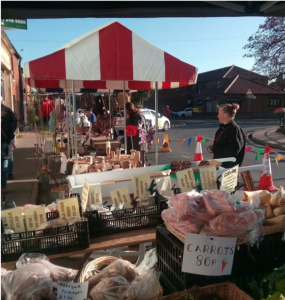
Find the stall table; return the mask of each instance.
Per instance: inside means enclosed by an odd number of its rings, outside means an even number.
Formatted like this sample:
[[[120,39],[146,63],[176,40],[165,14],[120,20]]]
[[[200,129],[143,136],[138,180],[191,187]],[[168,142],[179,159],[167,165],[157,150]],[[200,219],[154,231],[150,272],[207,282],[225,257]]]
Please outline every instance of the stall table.
[[[105,137],[92,137],[90,138],[90,142],[91,152],[93,148],[96,152],[96,155],[106,155],[106,142],[108,142],[109,140],[111,147],[111,151],[114,151],[121,148],[121,142],[117,141],[114,141],[113,139]]]
[[[63,257],[76,255],[84,253],[84,255],[78,263],[75,268],[75,269],[79,270],[84,264],[92,253],[92,252],[97,251],[115,248],[141,244],[151,242],[156,242],[156,227],[149,228],[136,230],[135,230],[107,235],[106,236],[98,237],[90,239],[90,247],[86,249],[75,251],[61,253],[49,255],[47,255],[48,259],[51,259]],[[17,261],[10,261],[1,263],[1,267],[6,268],[4,266],[15,265]]]

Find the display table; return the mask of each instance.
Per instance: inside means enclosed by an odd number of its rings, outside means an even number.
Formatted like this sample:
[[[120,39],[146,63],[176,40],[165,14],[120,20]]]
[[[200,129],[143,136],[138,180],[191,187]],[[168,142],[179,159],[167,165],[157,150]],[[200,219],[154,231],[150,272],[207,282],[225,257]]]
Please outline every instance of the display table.
[[[86,249],[81,250],[62,253],[53,254],[51,255],[47,255],[48,259],[51,259],[63,257],[76,255],[80,254],[85,253],[85,254],[78,263],[75,268],[79,270],[84,264],[92,253],[92,252],[97,251],[127,246],[134,245],[151,242],[156,242],[156,227],[149,228],[136,230],[135,230],[113,234],[95,238],[90,239],[90,247]],[[17,261],[10,261],[1,263],[1,267],[6,268],[4,266],[15,265]],[[40,253],[40,248],[38,252]]]
[[[111,151],[116,151],[116,149],[120,149],[121,147],[121,142],[117,141],[115,141],[112,139],[104,137],[91,137],[90,140],[90,147],[96,151],[96,155],[106,155],[106,142],[108,142],[109,140],[111,147]]]

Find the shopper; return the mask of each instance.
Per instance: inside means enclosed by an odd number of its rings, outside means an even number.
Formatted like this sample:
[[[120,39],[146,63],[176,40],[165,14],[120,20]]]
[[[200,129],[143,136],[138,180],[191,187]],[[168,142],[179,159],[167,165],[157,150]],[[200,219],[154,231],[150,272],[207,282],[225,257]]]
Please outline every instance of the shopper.
[[[96,116],[93,112],[93,109],[91,108],[89,108],[87,115],[88,121],[93,125],[95,125],[96,120]]]
[[[245,150],[245,135],[242,129],[235,123],[234,119],[238,109],[239,109],[239,105],[234,103],[235,104],[223,104],[219,106],[218,118],[220,122],[220,127],[216,133],[213,145],[208,147],[208,152],[214,154],[213,157],[215,159],[231,157],[235,157],[237,162],[225,162],[221,165],[226,168],[230,168],[236,165],[241,166],[244,158]]]
[[[164,116],[168,118],[172,117],[171,116],[170,110],[168,105],[167,104],[165,108],[164,108],[162,113],[163,115]]]
[[[138,125],[141,124],[143,125],[143,128],[146,128],[145,116],[143,114],[139,109],[135,108],[134,104],[131,102],[127,102],[126,105],[126,125],[132,125],[138,128]],[[144,151],[148,152],[148,144],[146,143],[138,144],[141,140],[140,136],[139,135],[139,131],[137,131],[137,134],[133,137],[132,138],[127,136],[127,148],[129,155],[131,150],[133,149],[139,151],[145,150]],[[132,146],[133,143],[133,148]]]

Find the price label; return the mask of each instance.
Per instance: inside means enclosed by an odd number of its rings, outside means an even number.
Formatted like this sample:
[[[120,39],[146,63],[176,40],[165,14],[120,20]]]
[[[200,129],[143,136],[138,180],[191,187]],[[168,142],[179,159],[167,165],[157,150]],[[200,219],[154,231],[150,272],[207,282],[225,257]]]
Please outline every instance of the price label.
[[[177,172],[176,173],[179,187],[180,187],[182,193],[185,192],[187,192],[193,190],[195,187],[195,179],[194,174],[192,168],[191,168]]]
[[[214,167],[208,167],[206,168],[201,168],[200,171],[200,175],[202,183],[203,190],[208,190],[217,189],[217,185],[216,180],[217,182],[216,168]]]
[[[101,185],[91,185],[93,186],[89,186],[89,190],[88,201],[89,206],[93,204],[94,205],[102,205],[102,196]]]
[[[45,208],[44,206],[40,206],[42,207],[30,208],[24,209],[25,218],[26,222],[27,231],[32,231],[37,229],[41,224],[46,222],[46,215]]]
[[[236,186],[237,186],[238,168],[238,165],[236,165],[236,166],[226,171],[222,174],[221,185],[220,190],[230,192],[234,191]]]
[[[133,176],[133,180],[134,190],[135,197],[138,197],[138,199],[142,199],[150,195],[150,192],[146,190],[148,190],[150,186],[150,175],[148,174],[143,175]]]
[[[110,192],[113,203],[114,203],[115,207],[124,208],[133,208],[129,194],[129,192],[126,186],[124,186],[122,187]]]
[[[213,237],[196,234],[187,233],[185,237],[184,252],[183,257],[182,268],[182,272],[184,272],[202,275],[215,276],[230,275],[232,270],[232,266],[234,257],[236,242],[237,238],[231,238]]]
[[[1,216],[4,229],[10,229],[14,231],[15,233],[24,232],[26,231],[25,228],[22,213],[22,207],[17,207],[15,208],[9,209],[1,211]]]
[[[86,210],[88,199],[89,192],[89,188],[90,184],[89,183],[85,178],[84,181],[82,192],[81,201],[82,208],[82,212],[85,212]]]
[[[72,197],[74,198],[70,198],[59,200],[57,200],[59,214],[62,219],[67,221],[71,218],[76,217],[80,217],[80,213],[79,208],[78,201],[77,197]]]
[[[58,281],[57,295],[57,299],[60,300],[86,300],[87,298],[88,286],[89,282],[88,281],[80,283],[73,283]]]

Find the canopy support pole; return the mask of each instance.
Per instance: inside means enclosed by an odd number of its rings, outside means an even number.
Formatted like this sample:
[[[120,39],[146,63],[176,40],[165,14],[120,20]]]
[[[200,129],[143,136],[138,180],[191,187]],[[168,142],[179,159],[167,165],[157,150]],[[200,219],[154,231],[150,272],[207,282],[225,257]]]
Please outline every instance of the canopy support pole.
[[[68,155],[67,158],[69,158],[70,154],[70,138],[69,123],[69,119],[68,108],[67,110],[68,106],[67,93],[66,82],[65,84],[65,93],[66,109],[66,117],[67,133],[67,151]]]
[[[112,124],[111,119],[111,107],[110,92],[110,88],[109,91],[109,95],[108,93],[109,101],[109,110],[110,124],[110,136],[112,139],[112,129],[111,122]]]
[[[158,82],[155,82],[155,164],[158,165]]]
[[[75,160],[75,174],[78,174],[78,164],[77,147],[77,138],[76,121],[76,107],[75,90],[75,84],[73,79],[72,82],[72,87],[73,105],[73,115],[74,133],[74,142]]]
[[[71,119],[71,94],[69,89],[68,92],[68,111],[67,109],[68,113],[69,130],[70,139],[71,151],[71,158],[74,158],[74,154],[73,150],[74,148],[73,141],[74,143],[74,138],[72,126],[69,126],[72,124]],[[70,153],[69,154],[70,156]]]
[[[123,94],[124,110],[124,138],[125,150],[125,154],[127,154],[127,143],[126,128],[126,101],[125,86],[125,81],[123,81]]]

